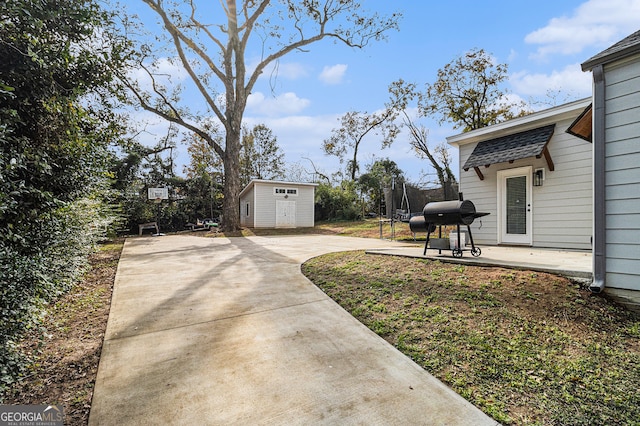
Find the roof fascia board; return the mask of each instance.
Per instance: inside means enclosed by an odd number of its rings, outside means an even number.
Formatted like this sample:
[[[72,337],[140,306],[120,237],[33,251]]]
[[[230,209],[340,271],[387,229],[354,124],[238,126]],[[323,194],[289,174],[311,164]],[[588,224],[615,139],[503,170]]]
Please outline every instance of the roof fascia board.
[[[528,130],[554,123],[572,116],[577,112],[581,112],[592,102],[592,98],[586,98],[580,100],[558,106],[513,119],[490,126],[451,136],[446,138],[448,144],[454,146],[458,146],[507,135],[515,132],[519,132]]]
[[[271,180],[259,179],[255,179],[251,182],[257,183],[274,184],[281,185],[302,186],[317,186],[320,185],[316,183],[302,182],[281,181]]]
[[[635,44],[629,46],[625,48],[611,53],[605,56],[595,58],[591,60],[584,62],[581,66],[582,71],[591,71],[595,66],[600,65],[606,65],[613,62],[623,59],[627,57],[635,54],[640,53],[640,44]]]
[[[316,187],[320,184],[315,183],[299,182],[278,181],[259,179],[254,179],[240,192],[239,196],[241,197],[253,187],[257,184],[267,184],[289,186],[309,186]]]

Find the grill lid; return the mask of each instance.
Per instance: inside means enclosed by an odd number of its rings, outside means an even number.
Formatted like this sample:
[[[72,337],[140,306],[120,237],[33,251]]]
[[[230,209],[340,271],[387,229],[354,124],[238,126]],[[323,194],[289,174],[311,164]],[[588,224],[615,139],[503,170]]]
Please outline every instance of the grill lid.
[[[462,201],[454,201],[432,202],[428,203],[424,208],[423,211],[425,222],[437,225],[456,224],[461,224],[468,225],[472,223],[476,216],[476,212],[474,204],[468,200]]]

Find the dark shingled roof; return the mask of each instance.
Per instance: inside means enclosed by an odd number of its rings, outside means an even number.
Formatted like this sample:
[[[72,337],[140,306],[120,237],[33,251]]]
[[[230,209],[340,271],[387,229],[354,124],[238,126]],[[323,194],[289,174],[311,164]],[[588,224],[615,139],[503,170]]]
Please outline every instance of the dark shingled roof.
[[[465,171],[471,168],[516,160],[531,157],[540,156],[554,132],[555,123],[547,126],[526,131],[481,142],[477,144],[474,150],[463,166]]]
[[[640,52],[640,30],[632,34],[605,50],[597,54],[583,63],[581,66],[583,71],[587,71],[593,69],[594,66],[611,62],[623,58],[632,54]]]

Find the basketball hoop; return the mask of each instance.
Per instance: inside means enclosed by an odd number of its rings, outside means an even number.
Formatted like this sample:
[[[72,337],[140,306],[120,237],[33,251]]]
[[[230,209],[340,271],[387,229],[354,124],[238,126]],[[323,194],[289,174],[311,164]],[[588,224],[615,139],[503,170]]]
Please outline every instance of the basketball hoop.
[[[158,200],[165,199],[169,199],[168,189],[167,187],[163,187],[161,188],[148,188],[147,197],[148,201],[155,201],[156,203],[160,203],[160,201]]]
[[[161,197],[157,197],[156,199],[155,197],[155,203],[159,204],[160,202],[161,204],[162,199]]]

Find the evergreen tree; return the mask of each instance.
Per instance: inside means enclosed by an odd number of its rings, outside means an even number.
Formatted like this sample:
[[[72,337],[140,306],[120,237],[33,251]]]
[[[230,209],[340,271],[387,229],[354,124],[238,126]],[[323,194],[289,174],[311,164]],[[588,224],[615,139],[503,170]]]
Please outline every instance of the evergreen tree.
[[[245,127],[242,146],[240,163],[241,167],[241,181],[244,188],[251,180],[256,179],[275,180],[284,176],[284,155],[277,143],[277,139],[266,125],[262,124],[258,124],[249,132]]]

